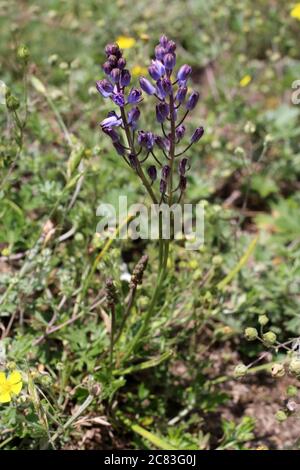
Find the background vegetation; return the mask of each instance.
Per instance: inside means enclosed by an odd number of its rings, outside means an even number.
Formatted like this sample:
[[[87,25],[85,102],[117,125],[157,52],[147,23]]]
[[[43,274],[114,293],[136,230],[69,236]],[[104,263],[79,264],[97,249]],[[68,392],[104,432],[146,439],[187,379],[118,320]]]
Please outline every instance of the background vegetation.
[[[3,99],[1,104],[0,181],[0,360],[2,372],[18,370],[22,373],[23,390],[8,403],[0,404],[0,447],[4,449],[38,448],[95,449],[126,448],[142,449],[163,448],[192,449],[298,448],[297,379],[287,371],[279,380],[269,364],[287,361],[283,349],[268,350],[263,342],[245,340],[243,332],[246,327],[257,327],[264,314],[270,320],[261,333],[272,330],[281,344],[299,336],[300,320],[300,232],[299,203],[300,169],[299,124],[300,106],[291,104],[292,82],[300,78],[299,19],[293,3],[276,0],[208,0],[132,2],[123,0],[13,1],[0,1],[0,78],[20,102],[18,111],[8,110]],[[156,273],[156,246],[154,242],[114,240],[108,248],[95,232],[99,202],[115,202],[120,194],[127,195],[130,203],[144,200],[144,193],[133,173],[121,162],[107,139],[99,132],[99,123],[109,108],[96,92],[94,82],[102,76],[103,47],[121,36],[135,39],[125,52],[136,80],[148,65],[150,55],[162,32],[177,42],[180,60],[193,66],[193,85],[201,94],[201,104],[190,119],[191,129],[203,124],[206,132],[199,145],[191,151],[192,166],[186,200],[205,204],[205,246],[192,254],[175,242],[171,249],[168,278],[157,310],[138,353],[122,364],[127,342],[137,329],[148,303]],[[128,294],[128,275],[145,252],[150,260],[128,322],[115,350],[116,364],[113,374],[107,364],[110,322],[104,292],[106,278],[113,277],[120,297],[117,314],[121,320],[124,300]],[[219,289],[218,285],[239,263],[244,266]],[[236,366],[242,363],[250,366],[245,376],[237,378]],[[145,115],[151,122],[151,102],[144,101]],[[287,400],[293,396],[294,410],[286,409]]]

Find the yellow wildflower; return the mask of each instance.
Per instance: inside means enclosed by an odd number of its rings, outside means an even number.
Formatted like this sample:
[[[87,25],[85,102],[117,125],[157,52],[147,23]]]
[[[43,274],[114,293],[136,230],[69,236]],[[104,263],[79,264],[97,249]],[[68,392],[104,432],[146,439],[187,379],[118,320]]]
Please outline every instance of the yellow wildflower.
[[[246,87],[251,82],[252,78],[248,73],[247,75],[246,75],[241,79],[239,84],[240,84],[241,87]]]
[[[116,40],[117,43],[121,49],[129,49],[133,47],[135,45],[136,41],[133,37],[123,36],[119,36]]]
[[[23,383],[22,382],[22,378],[20,372],[16,370],[12,372],[6,377],[5,372],[0,372],[0,403],[6,403],[11,401],[13,395],[18,395],[22,388]]]
[[[135,65],[135,67],[134,65],[131,71],[133,77],[136,77],[147,74],[147,68],[139,65]]]
[[[290,16],[295,19],[300,20],[300,3],[296,3],[298,4],[295,4],[290,13]]]

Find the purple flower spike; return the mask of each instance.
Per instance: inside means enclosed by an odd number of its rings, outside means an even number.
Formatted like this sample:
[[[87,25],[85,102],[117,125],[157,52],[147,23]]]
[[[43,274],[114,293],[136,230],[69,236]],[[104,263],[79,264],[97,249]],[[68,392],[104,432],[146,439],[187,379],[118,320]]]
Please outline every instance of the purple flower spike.
[[[175,54],[171,53],[167,53],[164,57],[164,64],[167,70],[171,70],[175,67],[176,63],[176,58]]]
[[[156,117],[158,122],[160,123],[164,122],[167,117],[169,113],[169,108],[168,104],[164,102],[160,102],[156,107]]]
[[[114,83],[118,83],[119,82],[121,73],[119,69],[118,68],[114,68],[114,70],[113,68],[110,74],[110,76]]]
[[[191,137],[191,143],[195,143],[199,141],[202,137],[204,133],[204,129],[201,125],[200,127],[196,128],[192,136]]]
[[[178,171],[181,176],[184,176],[187,170],[189,170],[188,159],[186,158],[182,158],[184,159],[180,160],[178,167]],[[188,164],[188,169],[187,167]]]
[[[139,120],[140,115],[140,111],[138,107],[133,107],[128,113],[128,124],[134,129],[136,129],[138,118]]]
[[[156,88],[152,85],[150,81],[143,77],[142,77],[138,80],[140,81],[140,85],[143,91],[149,95],[153,95],[156,91]]]
[[[119,93],[115,93],[112,97],[113,102],[118,106],[120,107],[124,107],[125,103],[125,101],[124,94],[120,92]]]
[[[199,98],[199,93],[194,91],[193,91],[188,100],[186,104],[186,108],[189,110],[193,110],[196,106],[198,102]]]
[[[109,80],[105,79],[101,80],[98,80],[96,83],[96,87],[99,93],[105,98],[110,97],[113,92],[113,86]]]
[[[150,178],[153,182],[157,179],[157,171],[155,166],[153,165],[148,167],[147,172]]]
[[[164,165],[162,168],[162,178],[165,180],[167,180],[169,176],[171,169],[169,165]]]
[[[125,69],[121,71],[120,83],[121,87],[125,87],[129,85],[131,80],[131,76],[130,72],[126,69]]]
[[[181,66],[177,74],[177,77],[179,81],[186,81],[187,79],[190,75],[192,71],[192,69],[189,65],[185,64]]]
[[[132,88],[128,96],[128,103],[131,104],[136,104],[140,101],[142,93],[141,90],[140,90],[136,88]]]
[[[184,102],[187,92],[187,87],[185,86],[180,86],[178,89],[177,93],[175,98],[177,102],[181,104],[183,102]]]
[[[185,131],[186,129],[184,125],[181,125],[177,127],[176,132],[176,136],[178,140],[180,140],[184,137]]]

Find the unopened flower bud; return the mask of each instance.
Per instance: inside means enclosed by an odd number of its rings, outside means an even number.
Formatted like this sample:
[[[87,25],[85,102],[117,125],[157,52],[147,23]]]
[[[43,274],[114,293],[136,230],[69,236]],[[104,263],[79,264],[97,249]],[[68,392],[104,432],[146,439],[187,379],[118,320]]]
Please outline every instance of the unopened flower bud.
[[[289,372],[295,375],[300,375],[300,357],[295,357],[293,358],[292,358],[289,364]]]
[[[135,129],[139,118],[140,116],[140,111],[138,107],[133,107],[128,113],[128,124]]]
[[[279,410],[277,411],[275,416],[277,421],[282,422],[286,420],[287,418],[287,417],[286,413],[282,410]]]
[[[118,44],[114,43],[112,44],[107,44],[105,48],[105,52],[107,56],[113,55],[120,56],[120,50]]]
[[[189,65],[185,64],[182,66],[181,66],[177,74],[177,79],[181,81],[186,81],[190,74],[191,74],[192,70],[192,69]]]
[[[264,326],[269,322],[269,318],[265,315],[259,315],[258,320],[259,324],[262,326]]]
[[[139,81],[140,81],[140,85],[143,91],[149,95],[153,95],[156,91],[156,88],[152,85],[150,81],[143,77],[141,77]]]
[[[196,106],[198,102],[199,98],[199,93],[194,91],[190,96],[186,104],[186,108],[189,110],[193,110]]]
[[[26,64],[27,63],[30,56],[29,49],[24,45],[23,45],[19,47],[17,51],[17,55],[18,59],[22,61]]]
[[[182,103],[185,99],[187,92],[187,87],[185,86],[180,86],[178,89],[177,93],[175,97],[175,98],[178,103]]]
[[[147,172],[150,178],[153,182],[156,180],[157,176],[157,171],[155,166],[153,165],[148,167]]]
[[[263,341],[269,346],[273,345],[276,341],[277,337],[275,333],[271,331],[266,332],[268,333],[263,334]]]
[[[10,96],[6,96],[6,105],[8,110],[11,111],[15,111],[19,108],[20,104],[18,98],[13,95],[8,95]]]
[[[243,377],[247,374],[247,370],[248,370],[247,366],[243,364],[239,364],[235,367],[234,371],[234,375],[236,378]]]
[[[164,64],[167,70],[171,70],[175,67],[176,63],[176,55],[172,53],[167,53],[164,57]]]
[[[117,63],[117,67],[122,70],[125,68],[126,64],[126,59],[122,57],[119,59],[118,59]]]
[[[106,75],[109,75],[111,72],[113,68],[113,67],[107,60],[102,66],[102,68]]]
[[[244,334],[245,338],[249,341],[253,341],[257,339],[258,337],[258,331],[255,329],[257,328],[249,327],[247,329],[246,327]]]
[[[183,137],[185,133],[185,131],[186,129],[184,125],[179,125],[176,129],[176,136],[178,140],[181,140]]]
[[[123,70],[121,70],[120,82],[120,86],[123,87],[127,87],[130,83],[131,79],[131,75],[129,71],[130,70],[125,69]]]
[[[188,159],[186,158],[182,158],[180,161],[178,166],[178,170],[179,174],[183,176],[186,172],[188,168],[189,169],[189,166],[186,168],[188,164]]]
[[[194,132],[191,137],[191,143],[195,143],[199,141],[202,137],[204,133],[204,129],[201,125],[200,127],[196,128]]]
[[[280,377],[284,376],[285,372],[285,369],[283,365],[279,363],[276,363],[272,365],[271,371],[271,375],[274,377]]]
[[[186,190],[187,182],[187,178],[185,176],[181,175],[180,174],[179,187],[181,191],[185,191]]]
[[[167,184],[165,180],[163,179],[161,179],[160,184],[160,191],[163,195],[166,192]]]
[[[166,180],[167,180],[170,174],[171,169],[169,165],[165,165],[162,167],[161,174],[163,179]]]
[[[110,76],[114,83],[118,83],[120,79],[121,73],[121,71],[117,68],[115,68],[110,72]]]
[[[160,123],[164,122],[167,117],[169,113],[169,108],[168,104],[164,102],[160,102],[157,106],[156,104],[156,117],[158,122]]]
[[[160,45],[158,46],[156,46],[155,51],[155,55],[156,59],[161,60],[163,60],[165,53],[166,55],[166,50]]]

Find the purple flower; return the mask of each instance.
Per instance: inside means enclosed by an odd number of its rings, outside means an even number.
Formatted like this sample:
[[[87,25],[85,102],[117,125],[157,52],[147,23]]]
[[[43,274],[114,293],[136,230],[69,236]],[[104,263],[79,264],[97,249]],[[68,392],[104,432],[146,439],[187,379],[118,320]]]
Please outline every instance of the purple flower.
[[[137,167],[137,159],[135,155],[131,154],[129,156],[129,161],[132,168],[136,169]]]
[[[120,107],[124,107],[125,103],[125,101],[124,94],[121,92],[117,92],[112,95],[112,99],[115,104]]]
[[[187,80],[192,71],[192,69],[189,65],[185,64],[181,66],[177,74],[177,76],[178,80],[183,81]]]
[[[178,140],[181,140],[183,137],[185,133],[185,131],[186,129],[184,125],[179,125],[176,129],[176,136]]]
[[[111,55],[115,55],[117,56],[121,54],[118,44],[114,43],[112,44],[107,44],[105,48],[105,52],[107,56]]]
[[[113,145],[119,155],[124,156],[125,154],[125,150],[122,144],[118,141],[116,142],[114,142]]]
[[[160,182],[160,191],[163,195],[166,192],[167,184],[165,180],[163,179],[161,179]]]
[[[166,35],[162,35],[160,38],[159,42],[162,47],[166,48],[168,43],[168,39]]]
[[[168,139],[160,136],[155,135],[157,136],[154,137],[155,143],[161,150],[169,150],[170,143]]]
[[[164,165],[162,168],[161,172],[162,176],[163,179],[166,180],[168,179],[171,169],[169,165]]]
[[[118,83],[119,82],[121,73],[119,69],[118,68],[114,68],[114,70],[113,68],[110,74],[110,76],[114,83]]]
[[[196,106],[198,102],[199,98],[199,94],[200,93],[193,91],[190,96],[186,104],[186,108],[189,110],[193,110]]]
[[[138,107],[132,107],[128,113],[128,124],[135,129],[137,124],[137,122],[140,116],[140,111]]]
[[[150,81],[143,77],[142,77],[138,80],[140,81],[140,85],[143,91],[149,95],[153,95],[156,91],[155,87],[152,85]]]
[[[109,75],[111,72],[113,67],[108,61],[106,62],[102,65],[102,68],[106,75]]]
[[[122,70],[123,69],[125,68],[126,64],[126,59],[122,57],[119,60],[118,58],[117,67]]]
[[[145,147],[149,150],[151,150],[153,148],[154,144],[154,136],[152,132],[149,132],[139,131],[138,136],[138,140],[139,144],[143,147]]]
[[[157,176],[157,171],[155,166],[153,165],[148,167],[147,172],[150,178],[153,182],[156,180]]]
[[[204,129],[201,125],[200,127],[196,128],[190,139],[191,143],[195,143],[199,141],[203,135],[204,133]]]
[[[121,118],[118,118],[116,114],[114,113],[112,113],[108,115],[108,117],[103,120],[100,124],[100,126],[104,129],[109,128],[115,126],[120,126],[122,122]]]
[[[166,119],[169,113],[169,108],[168,104],[164,102],[160,102],[157,106],[156,104],[156,117],[158,122],[161,123]]]
[[[164,64],[167,70],[171,70],[175,67],[176,61],[176,55],[172,53],[167,53],[164,57]]]
[[[113,86],[109,80],[105,79],[101,79],[103,80],[98,80],[96,83],[96,87],[99,93],[101,93],[104,98],[106,98],[110,96],[113,92]]]
[[[128,96],[128,103],[133,104],[135,104],[139,102],[141,98],[142,93],[141,90],[140,90],[136,88],[132,88]]]
[[[120,138],[118,133],[113,128],[109,127],[102,127],[103,132],[109,136],[111,138],[113,143],[114,143],[118,142]]]
[[[186,168],[188,163],[188,159],[186,158],[184,158],[180,160],[178,167],[178,171],[181,176],[184,176],[186,171],[191,167]]]
[[[165,77],[157,81],[157,88],[159,93],[159,97],[163,100],[166,96],[171,94],[172,92],[172,84],[169,78]]]
[[[165,68],[162,62],[158,60],[152,60],[152,63],[148,69],[150,76],[156,81],[160,78],[165,74]]]
[[[180,86],[177,91],[176,97],[175,98],[178,103],[182,103],[185,99],[187,92],[187,87],[185,86]]]
[[[120,84],[121,87],[125,87],[129,85],[131,80],[131,76],[130,72],[126,69],[125,69],[121,71]]]
[[[159,46],[156,46],[155,51],[155,55],[156,59],[161,60],[159,61],[163,60],[165,53],[166,55],[166,51],[161,45],[157,45]]]
[[[181,174],[179,182],[179,186],[182,192],[183,191],[186,189],[187,181],[186,177],[182,175]]]
[[[107,61],[111,66],[112,69],[116,67],[117,67],[118,62],[118,58],[114,55],[110,55],[107,60]]]
[[[176,48],[176,44],[173,40],[169,40],[167,43],[166,48],[168,52],[175,52]]]

